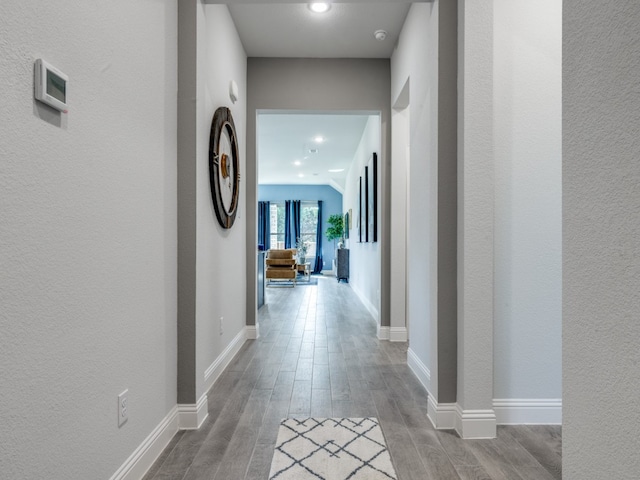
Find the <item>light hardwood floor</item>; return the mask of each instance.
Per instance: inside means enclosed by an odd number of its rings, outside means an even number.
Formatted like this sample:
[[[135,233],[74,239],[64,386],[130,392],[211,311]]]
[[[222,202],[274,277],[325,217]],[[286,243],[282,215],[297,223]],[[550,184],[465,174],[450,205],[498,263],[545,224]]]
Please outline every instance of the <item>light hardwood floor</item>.
[[[267,480],[280,420],[286,417],[352,417],[375,416],[380,421],[399,480],[419,479],[470,480],[549,480],[561,478],[561,427],[541,426],[520,426],[498,427],[498,439],[463,441],[452,431],[436,431],[427,418],[427,394],[406,365],[407,344],[377,340],[373,320],[348,285],[328,277],[320,278],[317,286],[300,286],[293,288],[267,288],[266,305],[259,310],[260,338],[246,343],[212,388],[209,397],[209,417],[198,431],[179,432],[143,480]]]

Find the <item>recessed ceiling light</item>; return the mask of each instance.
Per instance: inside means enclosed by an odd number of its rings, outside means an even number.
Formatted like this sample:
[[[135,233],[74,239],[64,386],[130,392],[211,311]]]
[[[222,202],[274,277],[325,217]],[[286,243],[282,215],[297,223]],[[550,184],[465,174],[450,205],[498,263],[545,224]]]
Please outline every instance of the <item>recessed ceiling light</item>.
[[[301,161],[297,160],[293,162],[295,164],[293,165],[299,166],[301,165]]]
[[[346,169],[342,168],[340,169],[329,169],[328,172],[335,173],[341,172],[345,170]]]
[[[300,178],[304,177],[304,174],[300,173],[301,174],[298,174],[299,179]]]
[[[323,13],[327,12],[330,8],[330,3],[324,2],[313,2],[309,4],[309,6],[310,10],[316,13]]]
[[[321,143],[325,140],[324,139],[322,136],[318,135],[319,136],[314,137],[314,141],[317,143]]]

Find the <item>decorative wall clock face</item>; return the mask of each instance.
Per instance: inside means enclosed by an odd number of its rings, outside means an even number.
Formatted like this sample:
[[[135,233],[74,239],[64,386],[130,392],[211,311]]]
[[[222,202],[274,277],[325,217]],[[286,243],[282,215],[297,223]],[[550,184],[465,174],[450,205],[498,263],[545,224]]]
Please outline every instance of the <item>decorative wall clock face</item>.
[[[218,221],[223,228],[227,229],[231,228],[235,220],[238,207],[240,174],[239,169],[239,157],[235,127],[230,110],[225,107],[219,107],[213,117],[210,136],[209,155],[210,181],[213,204]]]

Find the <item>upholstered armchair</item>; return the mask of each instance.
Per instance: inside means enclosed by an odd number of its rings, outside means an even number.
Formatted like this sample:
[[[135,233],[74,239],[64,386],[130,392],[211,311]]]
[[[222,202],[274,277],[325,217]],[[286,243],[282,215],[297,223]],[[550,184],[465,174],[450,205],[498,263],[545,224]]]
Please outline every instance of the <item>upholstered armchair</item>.
[[[271,249],[267,251],[265,277],[267,280],[267,286],[274,281],[291,281],[293,286],[295,286],[297,273],[295,254],[296,250],[294,249]]]

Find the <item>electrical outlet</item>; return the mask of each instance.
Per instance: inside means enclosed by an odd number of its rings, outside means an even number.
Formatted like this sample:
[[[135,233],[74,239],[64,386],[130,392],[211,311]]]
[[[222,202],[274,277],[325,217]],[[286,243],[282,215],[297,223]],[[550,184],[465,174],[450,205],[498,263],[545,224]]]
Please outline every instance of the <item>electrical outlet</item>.
[[[223,335],[224,331],[224,318],[222,315],[220,318],[219,330],[219,334],[222,335]]]
[[[118,426],[121,427],[128,419],[128,389],[127,389],[118,395]]]

